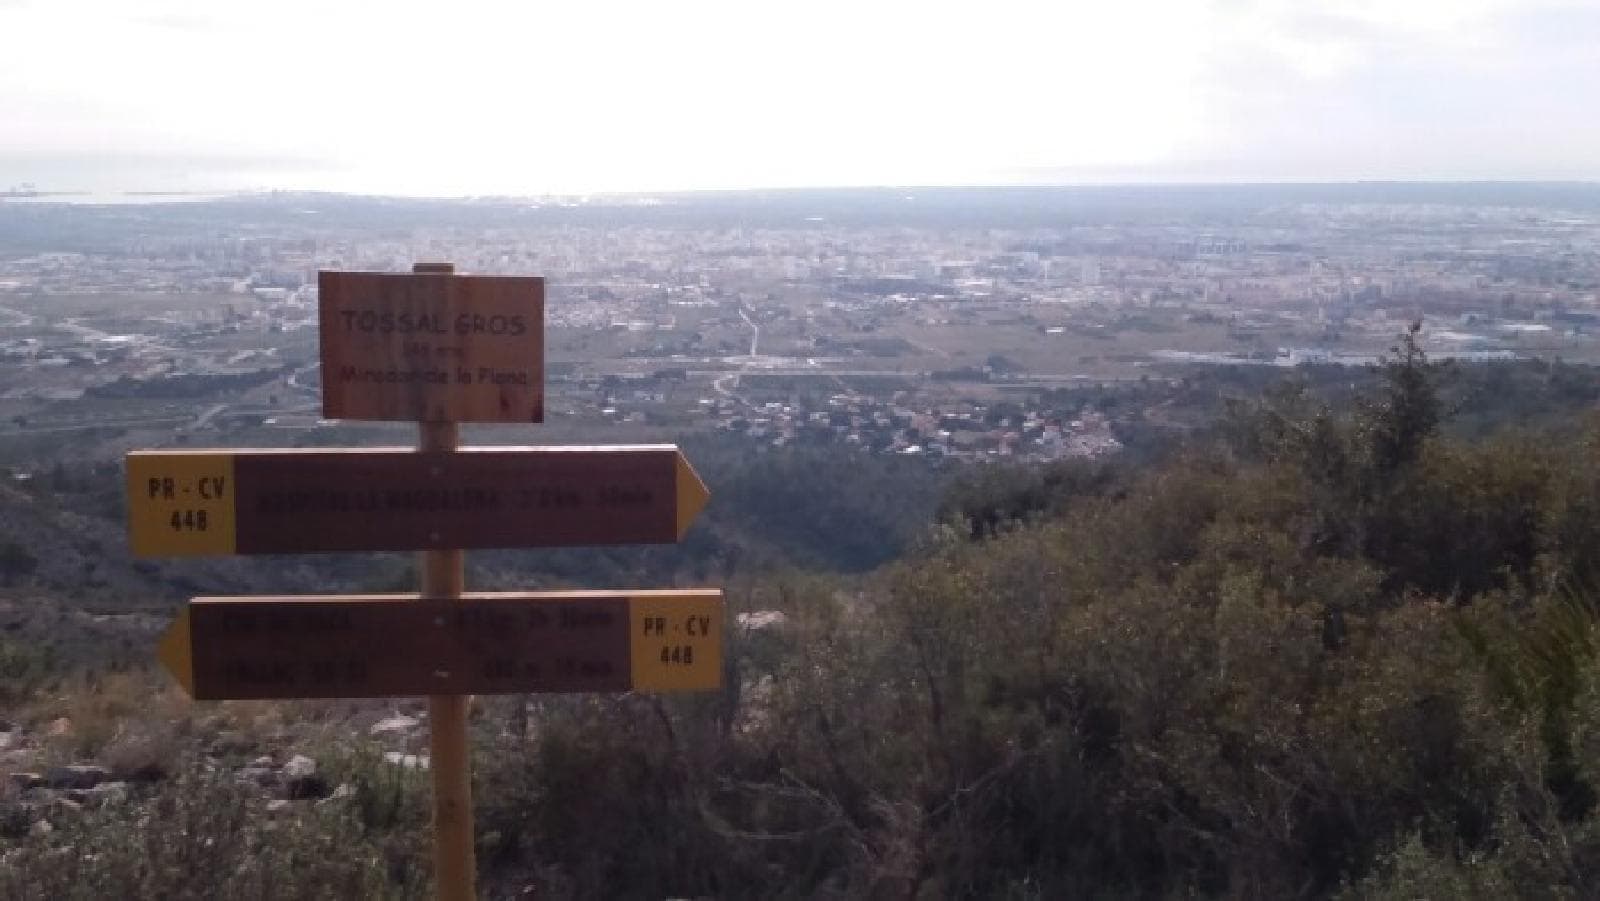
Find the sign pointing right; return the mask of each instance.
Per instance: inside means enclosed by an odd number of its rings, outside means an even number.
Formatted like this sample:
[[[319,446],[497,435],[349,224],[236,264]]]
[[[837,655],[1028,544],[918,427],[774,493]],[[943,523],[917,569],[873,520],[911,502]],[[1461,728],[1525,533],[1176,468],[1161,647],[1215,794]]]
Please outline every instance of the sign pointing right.
[[[170,556],[533,547],[677,542],[710,497],[706,487],[674,445],[590,447],[479,447],[451,453],[425,453],[395,448],[353,450],[137,451],[127,455],[130,537],[135,556]]]

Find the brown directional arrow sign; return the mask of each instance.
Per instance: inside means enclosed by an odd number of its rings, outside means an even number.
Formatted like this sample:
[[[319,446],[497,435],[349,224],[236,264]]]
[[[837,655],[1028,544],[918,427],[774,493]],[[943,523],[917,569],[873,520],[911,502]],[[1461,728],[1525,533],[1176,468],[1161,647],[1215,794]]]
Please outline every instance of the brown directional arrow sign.
[[[420,600],[414,595],[198,598],[191,601],[161,640],[157,656],[191,696],[199,700],[375,697],[544,692],[689,691],[718,689],[722,680],[723,599],[720,590],[470,593],[457,600]]]
[[[589,447],[485,447],[426,454],[405,449],[134,451],[127,456],[130,539],[135,556],[169,556],[671,543],[681,538],[708,498],[707,489],[675,445]]]

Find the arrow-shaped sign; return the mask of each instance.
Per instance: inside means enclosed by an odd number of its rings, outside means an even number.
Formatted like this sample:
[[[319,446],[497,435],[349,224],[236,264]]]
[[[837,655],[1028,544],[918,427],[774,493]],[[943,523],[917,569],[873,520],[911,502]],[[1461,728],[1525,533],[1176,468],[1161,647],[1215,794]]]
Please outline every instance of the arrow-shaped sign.
[[[130,538],[135,557],[668,543],[680,540],[709,497],[705,486],[675,445],[591,447],[481,447],[450,453],[421,453],[406,449],[139,451],[127,455]]]
[[[722,681],[723,600],[721,590],[471,593],[458,600],[420,600],[410,595],[197,598],[189,602],[160,641],[157,657],[191,696],[200,700],[375,697],[550,692],[688,691],[717,689]]]

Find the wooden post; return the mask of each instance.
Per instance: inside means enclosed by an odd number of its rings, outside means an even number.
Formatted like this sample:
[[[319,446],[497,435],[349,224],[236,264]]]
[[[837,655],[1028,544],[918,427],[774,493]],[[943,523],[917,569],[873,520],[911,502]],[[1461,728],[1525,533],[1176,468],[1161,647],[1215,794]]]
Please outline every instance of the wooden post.
[[[467,729],[469,695],[436,695],[429,698],[430,728],[430,769],[432,774],[436,896],[443,901],[471,901],[476,898],[474,830],[470,759]],[[434,599],[459,599],[464,590],[463,551],[456,548],[421,551],[421,596]],[[453,452],[459,447],[459,425],[451,421],[419,422],[419,452]],[[450,263],[418,264],[413,265],[413,273],[452,274],[455,268]]]

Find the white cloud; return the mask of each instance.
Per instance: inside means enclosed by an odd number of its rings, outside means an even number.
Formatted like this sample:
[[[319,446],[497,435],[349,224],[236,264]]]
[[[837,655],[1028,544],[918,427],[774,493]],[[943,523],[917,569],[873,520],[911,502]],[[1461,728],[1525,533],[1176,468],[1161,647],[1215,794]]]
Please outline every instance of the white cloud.
[[[1557,66],[1509,36],[1531,11],[1571,10],[1573,3],[1531,5],[1507,0],[1358,0],[1319,4],[1281,0],[1064,3],[737,2],[504,4],[475,0],[349,4],[288,0],[266,4],[166,3],[129,6],[109,0],[64,0],[21,8],[0,2],[0,32],[8,36],[0,75],[0,182],[7,181],[4,160],[60,155],[183,159],[184,177],[367,190],[444,193],[837,183],[981,181],[1024,170],[1194,172],[1217,166],[1340,178],[1349,167],[1377,173],[1396,146],[1405,146],[1413,168],[1460,158],[1464,151],[1417,139],[1403,114],[1414,100],[1451,98],[1447,84],[1382,84],[1380,79],[1462,80],[1464,93],[1504,84],[1535,91],[1595,71],[1582,53]],[[1442,134],[1467,133],[1482,124],[1467,93]],[[1585,101],[1545,90],[1541,116],[1559,116]],[[1583,151],[1595,126],[1583,125],[1569,142]],[[1502,164],[1510,177],[1523,165],[1509,145]]]

